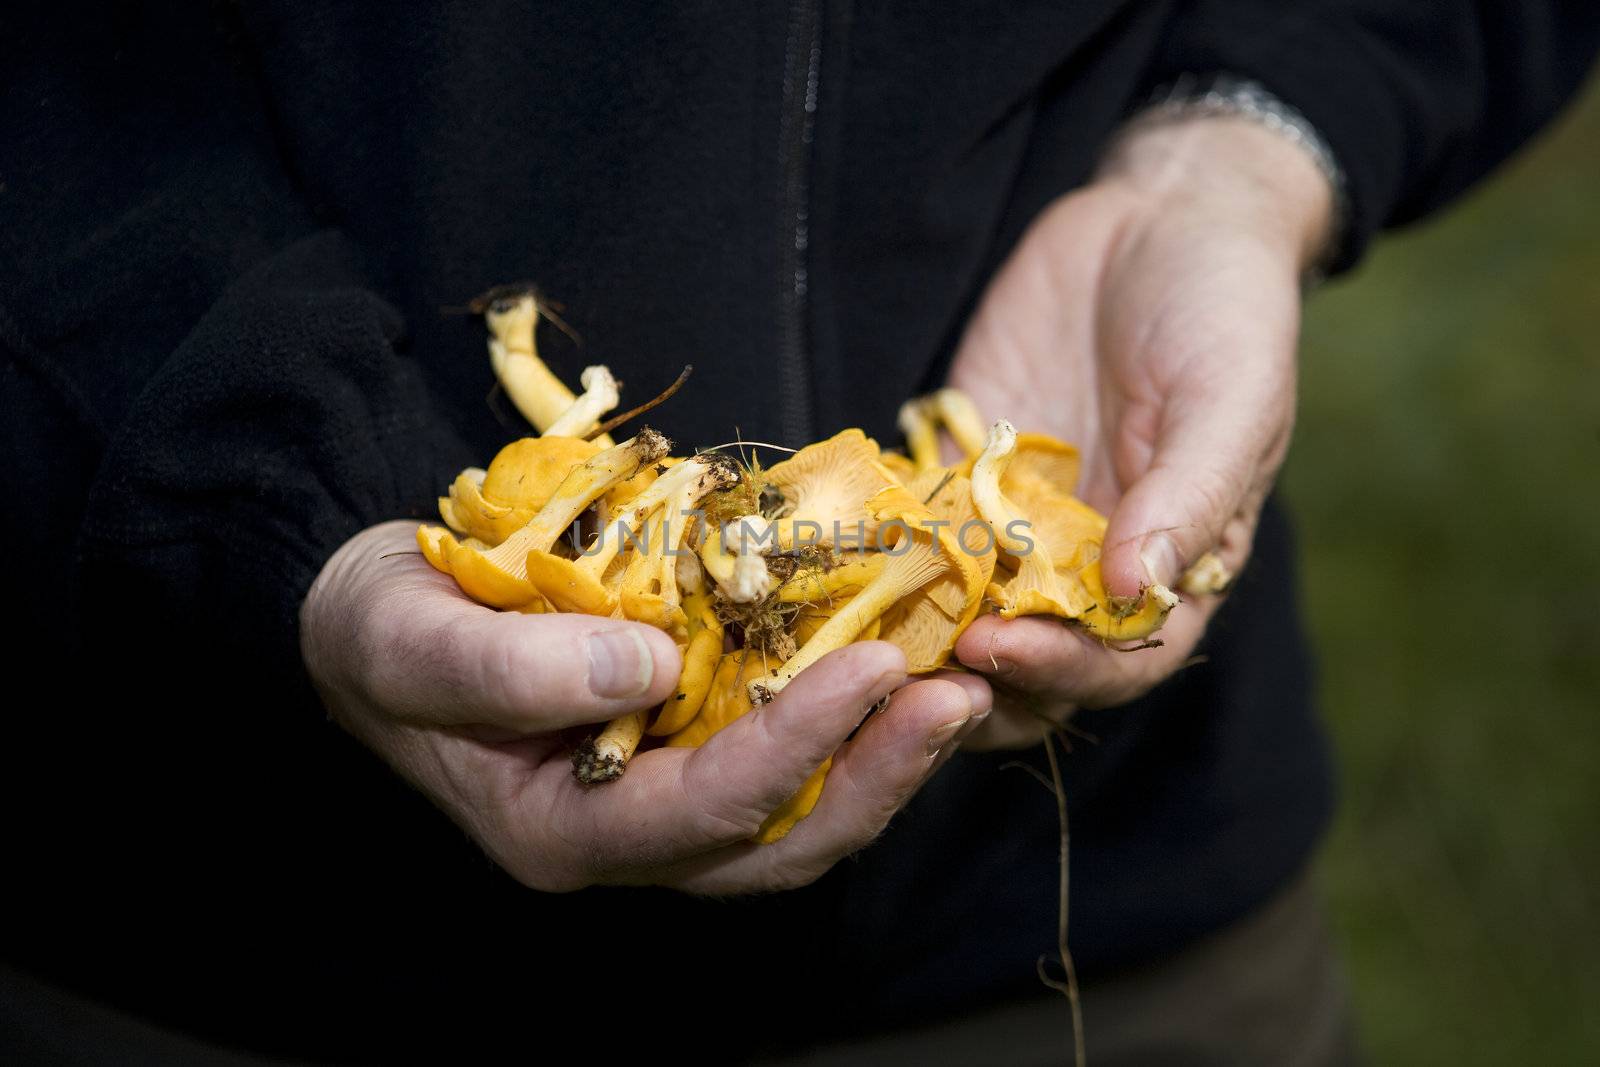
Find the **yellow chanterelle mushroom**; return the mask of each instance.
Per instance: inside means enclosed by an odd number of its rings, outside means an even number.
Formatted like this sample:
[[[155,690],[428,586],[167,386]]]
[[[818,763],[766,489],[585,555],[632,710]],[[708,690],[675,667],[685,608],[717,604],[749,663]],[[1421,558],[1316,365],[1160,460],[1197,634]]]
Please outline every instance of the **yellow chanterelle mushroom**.
[[[1044,478],[1022,478],[1012,482],[1018,501],[1002,489],[1007,469],[1018,450],[1018,434],[1008,421],[1000,420],[991,429],[986,446],[973,465],[972,496],[980,514],[991,527],[1002,551],[1016,563],[1016,571],[1008,580],[991,582],[988,594],[1004,618],[1034,614],[1050,614],[1072,620],[1093,635],[1109,641],[1141,640],[1158,629],[1179,598],[1163,585],[1152,585],[1131,603],[1112,599],[1106,593],[1098,564],[1106,520],[1082,502],[1052,488]]]
[[[531,551],[548,551],[579,514],[615,484],[633,476],[639,468],[664,456],[671,446],[667,438],[646,428],[628,441],[597,453],[571,471],[548,500],[528,522],[495,547],[458,543],[448,531],[424,526],[418,532],[419,543],[430,563],[454,576],[464,592],[481,603],[502,609],[521,610],[533,599],[542,599],[528,579],[527,561]]]
[[[880,446],[858,429],[848,429],[822,442],[807,446],[763,473],[766,482],[780,490],[788,510],[772,522],[769,533],[761,537],[766,551],[788,550],[800,544],[860,548],[872,543],[877,523],[865,504],[878,491],[898,483],[898,479],[880,463]]]
[[[483,312],[490,331],[489,350],[495,376],[518,410],[541,433],[547,430],[572,406],[576,397],[539,357],[536,339],[536,330],[540,317],[539,299],[529,286],[506,286],[491,291],[474,302],[474,309]],[[597,437],[603,448],[614,444],[608,435]]]
[[[877,638],[898,645],[906,655],[910,674],[926,673],[944,665],[960,636],[979,611],[986,588],[993,573],[997,554],[995,539],[973,504],[970,482],[964,477],[935,469],[920,476],[906,487],[913,497],[924,502],[934,519],[949,530],[957,551],[972,561],[972,567],[949,571],[914,594],[896,603],[884,614]]]
[[[450,496],[439,499],[440,515],[454,531],[496,546],[521,527],[546,503],[573,469],[602,450],[600,444],[570,437],[528,437],[510,443],[498,453],[486,471],[469,468],[456,478],[450,489]]]

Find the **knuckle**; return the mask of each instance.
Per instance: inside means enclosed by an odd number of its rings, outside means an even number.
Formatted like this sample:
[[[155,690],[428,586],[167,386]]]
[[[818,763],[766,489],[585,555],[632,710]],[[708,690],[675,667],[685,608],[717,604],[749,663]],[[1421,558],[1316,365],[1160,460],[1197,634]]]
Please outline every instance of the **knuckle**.
[[[598,847],[598,834],[574,830],[570,823],[571,814],[564,804],[550,810],[541,827],[510,851],[510,863],[490,850],[491,856],[521,884],[543,892],[564,893],[586,888],[602,881],[605,869]],[[504,825],[504,832],[494,836],[500,839],[516,840],[516,831],[511,825]],[[516,817],[505,811],[503,823],[508,824]]]
[[[435,640],[428,633],[418,630],[402,612],[391,610],[381,603],[363,605],[358,615],[359,621],[352,631],[352,665],[362,686],[383,706],[408,706],[414,678],[429,673],[437,656]],[[447,632],[438,639],[449,639]]]
[[[871,769],[865,774],[846,766],[839,768],[845,774],[845,780],[828,784],[837,791],[836,796],[851,801],[834,817],[838,827],[831,852],[837,860],[869,846],[882,834],[895,814],[908,802],[929,771],[930,763],[910,764],[890,770]]]
[[[818,881],[831,867],[831,863],[809,863],[788,862],[772,865],[761,873],[751,891],[757,893],[778,893],[804,888]]]
[[[473,649],[461,651],[470,665],[461,672],[469,676],[474,688],[488,705],[511,712],[523,709],[532,697],[543,690],[546,682],[543,659],[529,642],[510,639],[509,635],[496,628],[473,633]]]
[[[760,807],[732,798],[725,787],[719,786],[714,766],[707,749],[701,748],[687,761],[679,781],[683,810],[690,813],[691,822],[690,832],[699,839],[729,843],[750,839],[757,833],[766,816]]]

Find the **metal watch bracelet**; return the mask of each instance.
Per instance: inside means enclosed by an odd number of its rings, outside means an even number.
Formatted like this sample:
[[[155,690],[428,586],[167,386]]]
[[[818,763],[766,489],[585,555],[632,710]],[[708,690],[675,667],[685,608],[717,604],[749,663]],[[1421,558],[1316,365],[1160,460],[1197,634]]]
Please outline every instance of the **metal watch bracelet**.
[[[1307,272],[1307,285],[1320,281],[1328,267],[1337,261],[1350,217],[1349,198],[1345,174],[1330,146],[1311,122],[1300,111],[1274,95],[1258,82],[1225,73],[1207,76],[1185,75],[1155,91],[1147,105],[1130,119],[1127,128],[1204,116],[1235,117],[1252,121],[1300,146],[1328,182],[1332,197],[1328,234],[1322,252]]]

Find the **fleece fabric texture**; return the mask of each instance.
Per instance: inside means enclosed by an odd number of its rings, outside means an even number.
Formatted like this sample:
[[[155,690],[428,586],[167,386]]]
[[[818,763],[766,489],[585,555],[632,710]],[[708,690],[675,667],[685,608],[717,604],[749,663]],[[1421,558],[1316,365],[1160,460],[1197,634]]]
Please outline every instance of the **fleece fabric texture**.
[[[1496,163],[1562,103],[1590,58],[1598,22],[1589,4],[1083,0],[1011,5],[792,3],[313,5],[251,0],[206,5],[14,4],[0,20],[0,353],[14,697],[3,755],[9,900],[3,944],[16,966],[203,1039],[310,1057],[390,1058],[446,1049],[549,1051],[570,1039],[614,1051],[688,1041],[714,1060],[1033,994],[1035,960],[1055,945],[1055,803],[1005,756],[960,756],[872,847],[805,890],[762,899],[711,902],[640,889],[541,895],[512,884],[433,808],[327,720],[299,666],[295,612],[318,567],[346,537],[380,519],[426,516],[456,470],[483,463],[524,428],[493,390],[481,324],[458,309],[490,284],[530,278],[561,303],[583,346],[546,330],[545,355],[569,382],[585,363],[608,363],[641,400],[693,362],[697,376],[655,420],[686,449],[748,436],[815,439],[851,424],[891,442],[897,405],[940,379],[963,321],[995,267],[1044,204],[1085,181],[1116,126],[1173,76],[1222,70],[1259,79],[1319,125],[1348,171],[1353,208],[1345,265],[1379,228],[1434,209]],[[1264,517],[1254,561],[1205,641],[1205,660],[1128,708],[1085,715],[1066,767],[1073,818],[1073,947],[1085,981],[1166,954],[1254,909],[1303,866],[1330,814],[1331,779],[1295,602],[1292,538],[1275,503]]]

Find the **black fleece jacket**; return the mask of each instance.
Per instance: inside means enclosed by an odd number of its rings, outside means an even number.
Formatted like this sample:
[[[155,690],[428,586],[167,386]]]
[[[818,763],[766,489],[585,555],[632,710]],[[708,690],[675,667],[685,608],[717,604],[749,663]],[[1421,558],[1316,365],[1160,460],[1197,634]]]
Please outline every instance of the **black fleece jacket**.
[[[661,1048],[690,1034],[712,1059],[1038,994],[1033,963],[1055,940],[1054,801],[1001,757],[959,756],[870,849],[804,891],[745,901],[705,901],[639,889],[539,895],[504,878],[438,813],[326,720],[299,667],[295,611],[334,547],[371,522],[429,513],[448,479],[522,430],[491,390],[480,322],[447,310],[494,283],[529,278],[562,302],[584,346],[547,334],[546,356],[569,381],[584,363],[605,362],[643,399],[692,361],[697,378],[657,419],[683,449],[746,434],[797,443],[855,424],[888,441],[899,402],[940,379],[965,315],[1019,232],[1048,201],[1085,180],[1110,133],[1159,84],[1187,71],[1256,77],[1311,118],[1348,170],[1353,215],[1346,266],[1376,230],[1436,208],[1490,168],[1550,115],[1577,83],[1597,39],[1589,2],[1176,0],[974,4],[769,3],[316,5],[255,1],[204,5],[12,5],[0,20],[0,347],[12,678],[4,763],[8,905],[3,944],[13,962],[56,981],[209,1037],[302,1055],[388,1057],[509,1047],[535,1055],[568,1038]],[[1330,774],[1313,713],[1285,522],[1270,506],[1251,566],[1205,642],[1206,660],[1129,708],[1085,716],[1067,770],[1074,818],[1072,943],[1085,980],[1167,952],[1251,910],[1304,864],[1331,810]]]

